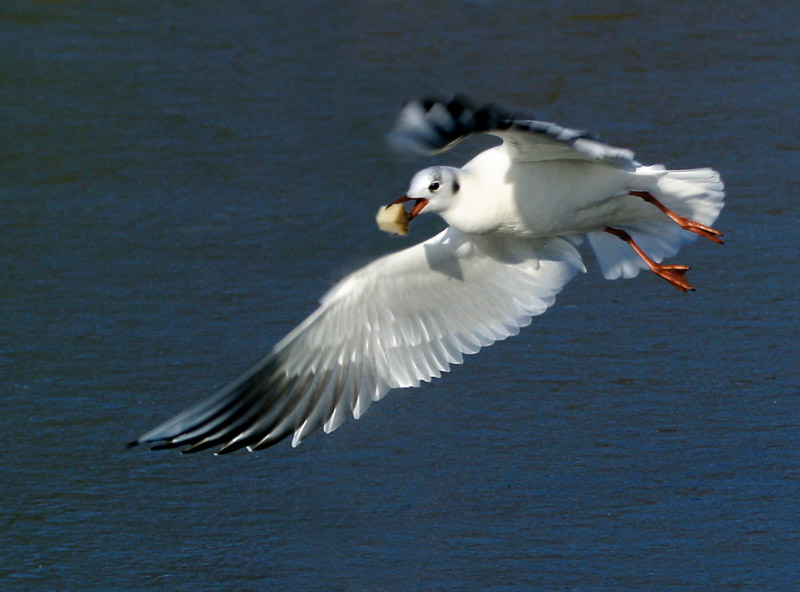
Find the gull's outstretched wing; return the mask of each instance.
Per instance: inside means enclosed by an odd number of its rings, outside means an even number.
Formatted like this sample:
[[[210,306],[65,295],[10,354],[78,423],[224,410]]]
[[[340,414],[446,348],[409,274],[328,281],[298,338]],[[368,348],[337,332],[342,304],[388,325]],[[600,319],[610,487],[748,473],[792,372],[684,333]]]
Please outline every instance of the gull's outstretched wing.
[[[395,125],[389,136],[390,143],[397,149],[416,156],[430,156],[446,150],[473,134],[487,133],[500,137],[511,158],[518,161],[536,161],[574,159],[599,161],[618,168],[633,170],[638,166],[632,151],[609,145],[591,136],[587,132],[563,127],[558,124],[510,114],[499,107],[489,104],[474,108],[466,99],[457,97],[448,102],[432,99],[410,101],[402,108]]]
[[[449,228],[432,239],[377,260],[344,278],[324,297],[319,308],[275,346],[266,357],[242,377],[207,400],[187,409],[133,442],[155,444],[154,448],[184,447],[184,453],[219,446],[222,453],[246,446],[254,450],[267,447],[293,433],[293,446],[322,426],[327,433],[337,428],[351,412],[357,419],[373,401],[381,398],[389,389],[416,386],[461,362],[463,356],[516,333],[552,304],[558,291],[584,266],[574,246],[562,238],[535,241],[506,238],[474,237]]]

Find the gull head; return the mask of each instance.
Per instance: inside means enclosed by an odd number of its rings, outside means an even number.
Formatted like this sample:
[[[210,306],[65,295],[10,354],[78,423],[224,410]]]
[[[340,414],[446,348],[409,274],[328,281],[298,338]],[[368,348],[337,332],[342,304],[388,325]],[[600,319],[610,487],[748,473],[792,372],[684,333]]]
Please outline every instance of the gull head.
[[[460,188],[458,177],[458,168],[442,166],[434,166],[418,172],[412,179],[407,193],[400,198],[393,201],[390,205],[414,200],[414,205],[408,215],[410,221],[422,212],[440,214],[449,208],[455,200]]]

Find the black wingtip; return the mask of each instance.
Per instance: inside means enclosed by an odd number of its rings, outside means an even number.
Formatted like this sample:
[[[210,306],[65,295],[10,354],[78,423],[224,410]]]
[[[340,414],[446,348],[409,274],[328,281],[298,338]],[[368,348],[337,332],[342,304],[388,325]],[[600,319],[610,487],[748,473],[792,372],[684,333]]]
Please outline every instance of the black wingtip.
[[[491,103],[479,104],[463,94],[456,94],[449,98],[430,96],[415,100],[407,101],[394,127],[389,135],[389,142],[398,152],[414,156],[431,156],[447,150],[471,134],[506,129],[512,125],[511,116],[502,108]]]
[[[128,449],[134,448],[138,446],[140,444],[139,440],[136,440],[129,442],[124,446]]]

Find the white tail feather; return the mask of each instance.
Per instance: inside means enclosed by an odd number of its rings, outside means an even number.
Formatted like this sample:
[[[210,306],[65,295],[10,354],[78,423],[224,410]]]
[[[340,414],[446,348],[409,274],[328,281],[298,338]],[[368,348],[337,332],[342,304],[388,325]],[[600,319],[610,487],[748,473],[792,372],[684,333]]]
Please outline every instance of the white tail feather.
[[[709,168],[685,170],[665,170],[663,166],[658,165],[638,168],[630,189],[648,191],[663,204],[677,214],[705,225],[711,225],[717,218],[724,204],[724,186],[717,171]],[[682,246],[695,240],[699,236],[680,227],[664,215],[663,219],[649,220],[621,225],[620,229],[625,230],[650,258],[658,262],[677,253]],[[587,234],[589,243],[594,251],[606,279],[634,278],[640,270],[648,268],[644,261],[624,242],[606,232],[598,231]]]

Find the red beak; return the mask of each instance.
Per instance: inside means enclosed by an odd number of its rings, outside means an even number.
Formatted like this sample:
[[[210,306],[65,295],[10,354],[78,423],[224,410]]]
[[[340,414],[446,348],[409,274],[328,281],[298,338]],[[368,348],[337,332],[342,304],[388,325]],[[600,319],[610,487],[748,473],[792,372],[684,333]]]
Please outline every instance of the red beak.
[[[428,204],[429,200],[425,198],[412,198],[405,195],[393,201],[387,205],[392,205],[409,201],[414,201],[415,203],[408,215],[409,219],[410,220],[416,217],[425,207]]]

